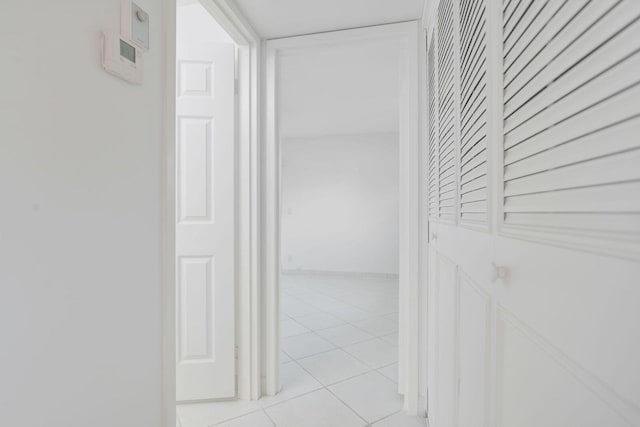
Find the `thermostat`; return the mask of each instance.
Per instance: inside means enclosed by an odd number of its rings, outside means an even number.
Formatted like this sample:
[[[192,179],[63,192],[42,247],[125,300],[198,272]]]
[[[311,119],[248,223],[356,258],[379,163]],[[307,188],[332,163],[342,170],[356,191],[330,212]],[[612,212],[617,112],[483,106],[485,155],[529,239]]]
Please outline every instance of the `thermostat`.
[[[141,8],[138,4],[131,0],[122,0],[121,7],[121,36],[125,39],[129,40],[139,48],[145,51],[149,51],[149,14]]]
[[[101,58],[103,68],[108,72],[134,84],[141,84],[143,80],[143,55],[142,51],[127,40],[122,37],[116,36],[108,31],[102,34]]]

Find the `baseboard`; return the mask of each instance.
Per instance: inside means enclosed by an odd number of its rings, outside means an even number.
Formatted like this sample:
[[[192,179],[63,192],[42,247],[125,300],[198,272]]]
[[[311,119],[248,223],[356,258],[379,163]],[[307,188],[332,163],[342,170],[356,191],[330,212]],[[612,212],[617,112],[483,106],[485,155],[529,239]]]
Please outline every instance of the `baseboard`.
[[[365,272],[345,272],[337,271],[315,270],[301,270],[303,269],[285,270],[281,270],[281,275],[308,275],[331,276],[335,276],[367,278],[392,279],[398,279],[400,275],[393,273],[387,273]]]

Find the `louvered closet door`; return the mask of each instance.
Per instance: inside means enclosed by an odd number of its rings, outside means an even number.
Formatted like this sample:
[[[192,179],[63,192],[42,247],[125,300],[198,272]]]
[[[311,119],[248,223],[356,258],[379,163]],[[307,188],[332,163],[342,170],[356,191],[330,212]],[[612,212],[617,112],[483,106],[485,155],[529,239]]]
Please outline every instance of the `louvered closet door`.
[[[439,184],[438,165],[438,100],[437,87],[436,56],[435,51],[437,44],[435,38],[436,34],[434,31],[428,41],[427,62],[428,104],[428,171],[427,176],[428,181],[427,186],[428,192],[427,197],[428,215],[430,219],[438,219],[438,213]]]
[[[433,98],[428,98],[438,126],[429,130],[438,137],[430,140],[430,169],[435,166],[439,184],[437,198],[437,220],[429,223],[429,420],[432,427],[609,427],[640,426],[640,203],[640,0],[441,0],[433,5],[432,41],[426,58],[434,63]],[[447,175],[448,167],[455,163],[459,181]],[[447,204],[451,196],[456,203],[452,211]]]
[[[458,57],[455,46],[454,0],[442,0],[439,5],[438,14],[437,38],[438,42],[437,57],[438,83],[438,188],[438,218],[444,221],[453,222],[456,216],[457,184],[457,163],[456,159],[458,131],[458,116],[457,67]]]
[[[487,137],[487,68],[486,11],[484,1],[474,0],[461,0],[460,5],[460,129],[460,198],[459,203],[460,221],[464,224],[476,224],[486,226],[488,221],[487,190],[487,166],[488,162]]]
[[[565,230],[585,230],[615,234],[620,240],[635,240],[640,232],[640,197],[629,197],[640,194],[640,116],[640,55],[636,55],[640,36],[640,2],[636,0],[622,1],[599,0],[595,2],[573,1],[560,7],[560,2],[533,2],[525,14],[520,7],[515,9],[504,28],[511,33],[505,47],[504,117],[505,121],[504,162],[504,222],[509,225],[531,227],[553,227]],[[545,16],[554,13],[534,37],[524,24],[541,25],[527,16],[546,12]]]
[[[480,0],[454,1],[441,0],[437,7],[435,47],[429,46],[427,60],[435,56],[436,79],[438,140],[437,172],[439,179],[439,220],[430,222],[429,267],[429,400],[428,404],[430,425],[437,427],[488,427],[489,405],[487,366],[489,362],[489,288],[486,272],[493,258],[493,236],[488,233],[487,180],[488,155],[487,151],[487,47],[486,32],[487,22],[486,3]]]
[[[453,0],[443,0],[438,3],[436,25],[433,31],[434,37],[428,51],[428,71],[435,69],[435,79],[428,75],[429,82],[435,81],[434,99],[430,99],[430,104],[438,106],[430,111],[435,117],[437,140],[431,139],[429,149],[431,156],[429,175],[432,184],[437,183],[435,203],[429,204],[437,207],[436,221],[430,223],[431,237],[429,247],[429,272],[430,276],[429,315],[431,351],[430,364],[429,393],[430,421],[433,425],[452,426],[455,421],[456,374],[455,369],[455,306],[456,302],[455,265],[449,260],[440,256],[440,246],[453,239],[452,231],[455,230],[457,195],[458,109],[459,105],[457,68],[458,64],[456,26],[454,22],[457,6]]]
[[[557,1],[508,0],[502,12],[503,38],[503,158],[500,233],[496,240],[496,264],[505,266],[510,274],[495,287],[496,423],[501,427],[566,426],[640,426],[640,338],[640,265],[639,261],[640,235],[640,1],[580,0]]]

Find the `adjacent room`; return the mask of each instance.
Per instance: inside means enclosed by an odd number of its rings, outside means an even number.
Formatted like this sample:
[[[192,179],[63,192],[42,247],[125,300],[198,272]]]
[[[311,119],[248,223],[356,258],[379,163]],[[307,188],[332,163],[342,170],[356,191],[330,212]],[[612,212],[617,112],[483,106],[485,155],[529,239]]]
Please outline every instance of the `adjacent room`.
[[[281,399],[318,388],[303,399],[321,411],[333,402],[339,415],[332,421],[337,425],[349,425],[349,417],[360,417],[370,424],[401,410],[402,399],[398,392],[398,257],[399,211],[398,56],[392,43],[377,41],[316,48],[282,57],[279,66],[280,95],[281,201],[280,359]],[[274,419],[288,418],[302,399],[292,399],[269,412]]]

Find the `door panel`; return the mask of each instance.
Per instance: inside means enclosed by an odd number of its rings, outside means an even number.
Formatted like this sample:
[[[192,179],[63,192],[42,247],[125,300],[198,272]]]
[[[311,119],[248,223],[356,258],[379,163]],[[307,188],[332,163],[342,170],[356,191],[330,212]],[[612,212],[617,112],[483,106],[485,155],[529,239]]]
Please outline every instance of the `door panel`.
[[[470,277],[462,272],[459,276],[459,334],[459,347],[458,354],[460,390],[459,395],[459,426],[474,427],[486,427],[488,422],[488,415],[487,404],[488,400],[489,354],[489,347],[488,342],[490,326],[490,304],[489,295],[477,286]]]
[[[182,401],[228,398],[235,396],[234,267],[234,86],[234,45],[190,44],[178,47],[177,118],[177,207],[176,211],[177,293],[176,297],[177,329],[177,400]]]
[[[456,414],[457,388],[456,341],[457,298],[456,273],[456,266],[444,256],[438,255],[436,261],[438,288],[437,296],[438,314],[437,323],[438,327],[437,362],[437,389],[439,403],[437,415],[437,422],[441,425],[454,425]]]
[[[640,396],[637,392],[640,381],[640,370],[633,368],[640,359],[640,346],[636,338],[640,317],[637,304],[640,299],[640,290],[637,285],[640,274],[640,265],[635,262],[508,238],[497,238],[496,262],[509,267],[509,277],[499,282],[494,293],[494,298],[504,311],[510,314],[537,334],[547,346],[555,348],[558,354],[568,363],[579,366],[585,383],[597,384],[598,394],[604,397],[624,414],[639,422]]]
[[[429,321],[429,415],[431,427],[477,426],[524,427],[640,426],[640,341],[637,334],[640,329],[640,241],[638,111],[640,48],[640,3],[632,0],[582,1],[506,0],[502,2],[459,0],[435,1],[432,10],[436,17],[427,31],[428,132],[427,193],[429,224]],[[443,215],[443,201],[453,198],[453,215]],[[453,167],[457,173],[436,179]]]
[[[632,425],[611,407],[600,395],[598,388],[578,367],[560,354],[521,322],[515,320],[503,310],[499,310],[497,343],[498,353],[498,367],[497,426],[502,427],[514,426],[535,427],[543,425],[547,427],[597,427],[604,426],[619,427]]]

